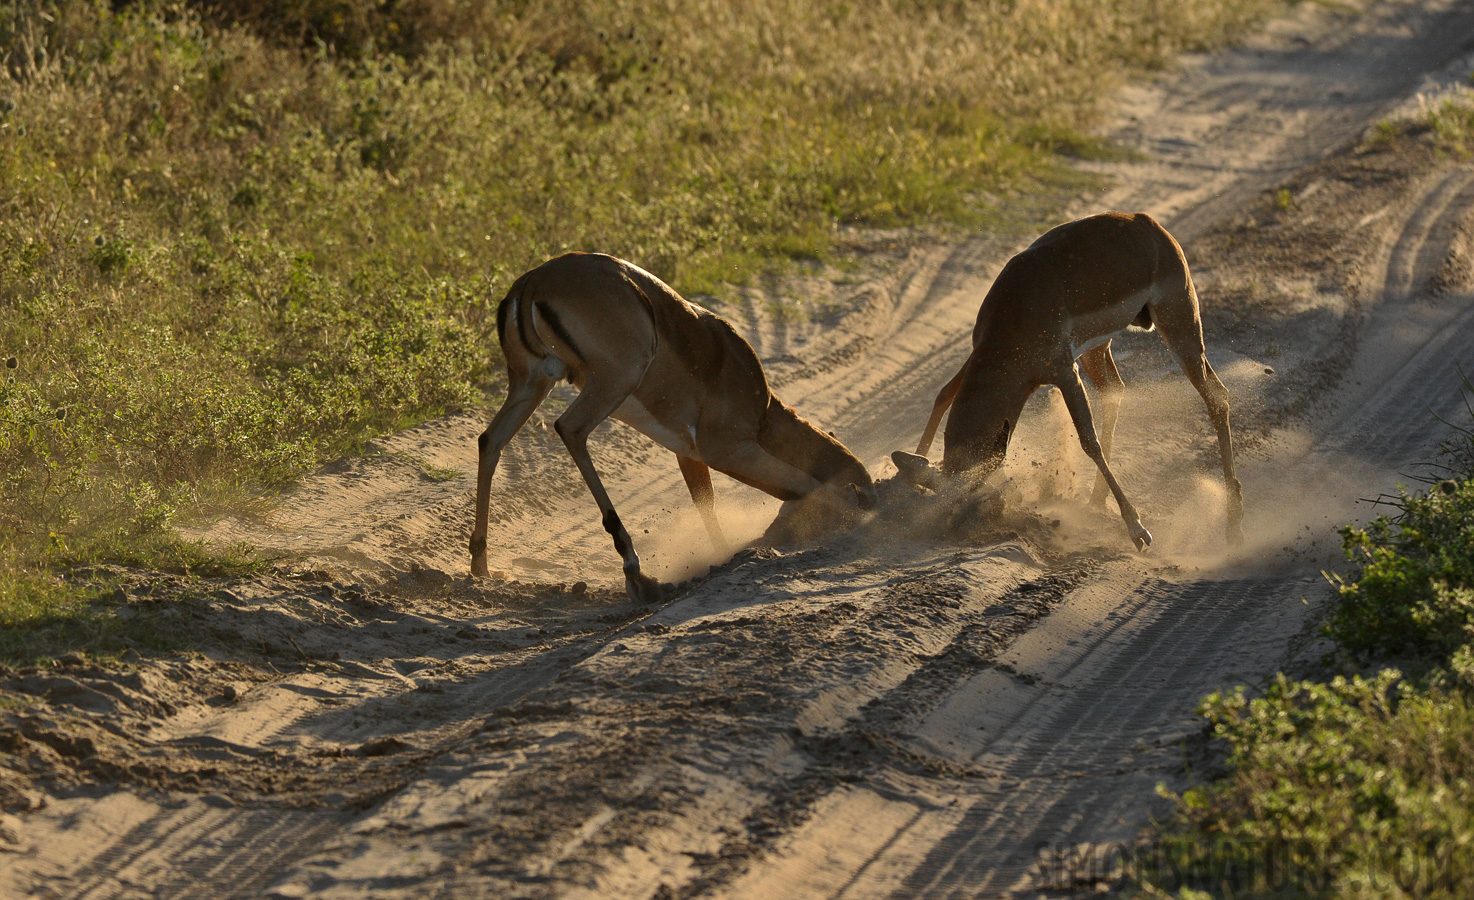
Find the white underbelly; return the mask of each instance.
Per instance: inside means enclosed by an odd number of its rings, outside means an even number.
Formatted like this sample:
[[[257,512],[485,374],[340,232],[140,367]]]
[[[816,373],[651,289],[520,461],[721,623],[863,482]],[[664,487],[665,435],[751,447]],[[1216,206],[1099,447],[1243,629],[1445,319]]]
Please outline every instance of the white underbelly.
[[[1069,323],[1069,339],[1072,355],[1076,358],[1085,353],[1100,346],[1125,331],[1151,297],[1151,289],[1135,293],[1107,306],[1076,317]]]
[[[683,456],[700,460],[696,447],[693,433],[690,428],[680,429],[672,429],[659,421],[632,395],[613,413],[613,417],[643,433],[662,446]]]

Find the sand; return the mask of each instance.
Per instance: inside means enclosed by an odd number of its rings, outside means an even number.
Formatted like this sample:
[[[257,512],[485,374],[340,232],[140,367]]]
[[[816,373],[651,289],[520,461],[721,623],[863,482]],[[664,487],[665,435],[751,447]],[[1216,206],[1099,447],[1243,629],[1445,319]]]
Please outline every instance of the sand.
[[[1094,475],[1061,415],[1042,395],[1025,411],[1004,472],[1004,512],[917,494],[890,479],[889,451],[913,448],[936,392],[966,356],[977,306],[1000,265],[1028,239],[941,242],[913,235],[873,235],[861,266],[758,284],[716,311],[731,318],[759,352],[779,396],[851,446],[881,480],[882,510],[856,527],[809,542],[714,554],[669,453],[620,424],[598,429],[592,454],[650,572],[678,587],[661,607],[631,605],[593,503],[549,425],[572,394],[559,392],[507,450],[493,489],[490,580],[467,576],[475,445],[485,413],[452,415],[378,441],[367,456],[333,463],[255,513],[204,526],[201,536],[287,554],[273,575],[188,581],[120,571],[131,610],[166,601],[176,626],[199,638],[196,654],[103,666],[83,659],[0,676],[4,691],[26,702],[0,708],[0,897],[969,897],[1035,893],[1110,882],[1112,853],[1168,808],[1154,786],[1184,789],[1219,759],[1193,707],[1205,693],[1309,668],[1323,647],[1313,625],[1331,594],[1319,570],[1338,564],[1337,525],[1377,513],[1364,499],[1409,482],[1462,407],[1457,371],[1474,372],[1474,169],[1415,143],[1369,145],[1366,130],[1382,117],[1416,112],[1418,95],[1467,78],[1474,13],[1466,4],[1383,2],[1355,17],[1309,4],[1232,51],[1198,58],[1122,94],[1106,130],[1138,154],[1129,161],[1091,164],[1106,185],[1059,211],[1060,220],[1112,207],[1153,212],[1183,241],[1203,301],[1207,354],[1231,391],[1249,544],[1227,550],[1216,444],[1201,402],[1152,334],[1127,336],[1114,345],[1127,388],[1112,466],[1158,541],[1135,554],[1117,515],[1085,505]],[[779,505],[717,475],[718,511],[731,537],[756,540]],[[794,300],[802,315],[774,315],[778,299]]]

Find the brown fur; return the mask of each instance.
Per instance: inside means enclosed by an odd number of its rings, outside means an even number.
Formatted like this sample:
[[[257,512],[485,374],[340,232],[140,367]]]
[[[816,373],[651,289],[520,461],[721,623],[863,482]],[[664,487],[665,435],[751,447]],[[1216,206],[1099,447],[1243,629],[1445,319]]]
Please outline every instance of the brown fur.
[[[518,278],[498,308],[498,335],[509,370],[508,399],[483,436],[478,478],[476,517],[471,543],[473,571],[484,573],[490,483],[501,451],[559,378],[566,378],[582,390],[556,425],[592,492],[623,558],[631,595],[659,594],[639,572],[639,562],[587,454],[587,435],[606,417],[618,418],[675,452],[691,493],[718,548],[726,544],[714,517],[708,467],[785,500],[800,498],[820,488],[854,485],[862,501],[874,499],[874,487],[863,465],[841,443],[803,419],[772,395],[756,353],[726,320],[687,302],[660,280],[631,264],[606,255],[573,253],[552,260]]]
[[[1133,540],[1143,549],[1152,540],[1109,469],[1108,457],[1123,387],[1110,352],[1110,339],[1131,327],[1157,330],[1203,397],[1219,439],[1229,503],[1227,531],[1231,543],[1241,540],[1242,490],[1234,474],[1227,393],[1204,356],[1198,299],[1180,245],[1155,219],[1146,214],[1107,213],[1066,223],[1049,231],[1007,263],[983,300],[974,330],[972,352],[955,377],[939,393],[916,453],[925,456],[944,413],[952,409],[944,433],[943,473],[983,476],[1002,465],[1010,433],[1028,397],[1043,384],[1061,389],[1084,448],[1101,470],[1093,501],[1102,503],[1107,487],[1114,494]],[[1075,358],[1100,391],[1105,408],[1102,431],[1098,436]],[[910,461],[906,470],[915,471],[918,463]]]

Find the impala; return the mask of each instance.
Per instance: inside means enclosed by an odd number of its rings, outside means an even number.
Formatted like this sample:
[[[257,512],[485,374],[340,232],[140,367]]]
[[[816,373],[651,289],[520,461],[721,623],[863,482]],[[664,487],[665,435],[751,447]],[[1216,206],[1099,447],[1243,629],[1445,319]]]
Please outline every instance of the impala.
[[[937,476],[926,457],[943,415],[952,407],[944,434],[943,475],[969,471],[982,478],[1002,465],[1012,429],[1028,397],[1043,384],[1060,389],[1084,450],[1100,470],[1091,503],[1102,505],[1107,487],[1114,496],[1133,542],[1142,550],[1153,540],[1109,468],[1108,461],[1124,387],[1111,353],[1110,340],[1127,330],[1157,331],[1203,399],[1218,438],[1227,495],[1227,539],[1235,545],[1242,541],[1242,489],[1234,471],[1227,391],[1205,357],[1198,298],[1179,243],[1149,214],[1105,213],[1073,221],[1051,229],[1006,264],[982,302],[973,334],[973,350],[955,377],[940,390],[915,455],[899,451],[891,456],[905,478],[915,484],[934,484]],[[1097,387],[1104,407],[1101,434],[1097,435],[1080,368]]]
[[[551,260],[519,277],[497,309],[497,330],[508,371],[508,398],[480,438],[475,520],[470,543],[473,575],[487,575],[486,545],[491,481],[503,449],[560,380],[566,379],[580,391],[554,425],[602,512],[603,525],[622,558],[628,594],[638,602],[656,602],[662,596],[658,583],[641,572],[639,558],[590,458],[586,441],[595,427],[610,416],[631,426],[673,452],[693,500],[719,553],[728,545],[714,512],[710,468],[786,501],[826,488],[867,509],[875,504],[874,486],[863,464],[836,439],[803,419],[773,395],[754,350],[725,320],[684,300],[662,281],[630,263],[606,255],[571,253]]]

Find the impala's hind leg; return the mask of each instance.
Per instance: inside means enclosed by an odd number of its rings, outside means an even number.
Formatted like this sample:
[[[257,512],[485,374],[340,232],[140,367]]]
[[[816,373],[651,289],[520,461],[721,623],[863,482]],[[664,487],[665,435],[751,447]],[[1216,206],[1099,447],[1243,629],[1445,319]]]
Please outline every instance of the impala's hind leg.
[[[933,410],[918,445],[916,454],[922,457],[926,456],[933,441],[943,416],[954,401],[962,381],[965,364],[950,381],[939,392],[935,401]]]
[[[1138,550],[1143,550],[1152,542],[1152,536],[1143,526],[1136,511],[1125,495],[1108,466],[1102,446],[1095,429],[1088,398],[1078,372],[1071,361],[1068,371],[1062,371],[1055,382],[1062,392],[1083,448],[1088,456],[1093,460],[1116,499],[1129,533]]]
[[[1233,546],[1241,545],[1243,509],[1242,487],[1235,474],[1230,423],[1228,392],[1206,359],[1196,298],[1190,287],[1182,299],[1152,306],[1152,313],[1164,342],[1177,358],[1183,371],[1204,400],[1210,418],[1217,434],[1227,495],[1227,519],[1226,532],[1228,543]]]
[[[587,373],[585,387],[555,423],[555,427],[583,477],[601,511],[603,526],[610,535],[623,562],[627,591],[632,600],[642,603],[657,603],[663,598],[659,583],[640,572],[640,561],[627,531],[616,511],[594,466],[587,447],[588,438],[595,427],[609,417],[632,393],[644,371],[640,369],[632,383],[606,379],[610,372]]]
[[[479,452],[475,518],[470,544],[472,575],[485,577],[488,573],[486,554],[490,486],[502,451],[546,397],[556,382],[543,373],[535,360],[528,360],[524,357],[520,365],[509,363],[509,382],[507,398],[489,426],[478,439]]]
[[[726,554],[729,548],[729,544],[716,517],[714,507],[714,492],[712,486],[709,467],[701,461],[677,454],[678,463],[694,504],[701,516],[716,551],[720,554]]]
[[[1079,359],[1080,367],[1099,391],[1101,400],[1101,420],[1099,436],[1103,457],[1109,462],[1112,450],[1114,433],[1124,392],[1124,383],[1115,365],[1109,341],[1099,347],[1086,351]],[[1104,475],[1098,475],[1090,502],[1093,506],[1103,506],[1108,489]]]

